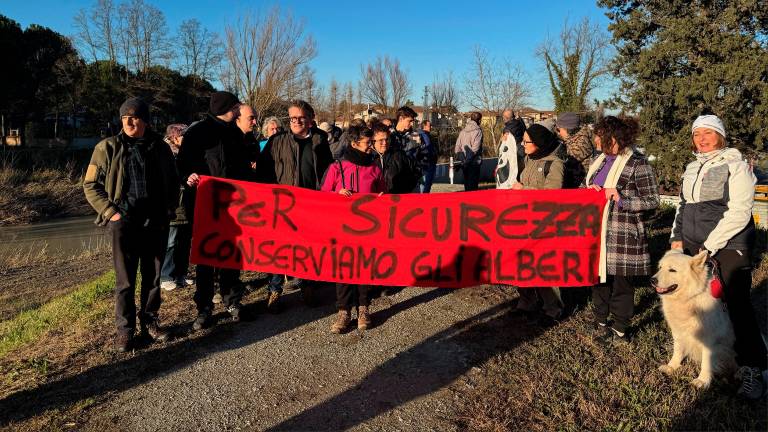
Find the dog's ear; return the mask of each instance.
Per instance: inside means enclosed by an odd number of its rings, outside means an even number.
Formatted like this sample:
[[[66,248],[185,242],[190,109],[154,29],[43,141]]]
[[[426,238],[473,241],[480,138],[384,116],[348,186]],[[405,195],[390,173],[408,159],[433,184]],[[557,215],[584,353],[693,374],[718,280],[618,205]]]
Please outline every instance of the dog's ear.
[[[704,251],[700,252],[692,258],[691,263],[691,268],[695,271],[699,271],[704,268],[708,257],[708,251]]]

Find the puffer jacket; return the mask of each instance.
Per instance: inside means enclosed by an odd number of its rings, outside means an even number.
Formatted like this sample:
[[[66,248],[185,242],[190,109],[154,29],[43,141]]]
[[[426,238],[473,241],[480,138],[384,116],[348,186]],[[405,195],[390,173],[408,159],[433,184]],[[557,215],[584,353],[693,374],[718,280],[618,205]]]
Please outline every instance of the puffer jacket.
[[[353,192],[364,193],[374,193],[385,192],[386,186],[382,169],[375,161],[373,155],[365,153],[351,147],[345,150],[342,158],[336,161],[330,165],[324,179],[321,190],[327,192],[337,192],[342,189],[346,189]]]
[[[301,162],[299,156],[299,144],[290,131],[283,131],[272,136],[261,153],[257,165],[257,177],[259,182],[295,186],[299,185],[299,171]],[[333,160],[326,133],[318,128],[312,128],[310,134],[312,144],[314,167],[316,182],[315,190],[319,190],[323,176]]]
[[[755,229],[752,214],[756,177],[737,149],[726,148],[704,154],[696,153],[696,159],[688,164],[682,178],[680,201],[673,226],[671,241],[682,241],[689,244],[702,245],[712,254],[722,249],[731,249],[740,250],[751,249],[754,243]]]
[[[523,189],[558,189],[562,188],[564,165],[563,161],[558,155],[557,148],[549,154],[537,159],[531,159],[530,156],[526,156],[523,170],[520,175],[520,182],[523,186]]]
[[[454,150],[454,153],[464,153],[465,157],[464,163],[469,164],[474,163],[480,165],[482,161],[483,132],[480,126],[472,120],[468,120],[466,125],[460,132],[457,139]]]
[[[105,226],[113,215],[119,211],[124,199],[127,154],[124,134],[122,130],[118,135],[104,139],[96,145],[84,178],[83,187],[86,199],[97,213],[95,224]],[[150,175],[146,180],[154,179],[158,183],[147,186],[156,191],[167,207],[157,213],[166,221],[159,221],[162,223],[172,219],[178,204],[179,189],[173,155],[170,149],[164,142],[161,136],[147,128],[144,138],[150,147],[147,152],[147,166],[155,167],[160,175]]]

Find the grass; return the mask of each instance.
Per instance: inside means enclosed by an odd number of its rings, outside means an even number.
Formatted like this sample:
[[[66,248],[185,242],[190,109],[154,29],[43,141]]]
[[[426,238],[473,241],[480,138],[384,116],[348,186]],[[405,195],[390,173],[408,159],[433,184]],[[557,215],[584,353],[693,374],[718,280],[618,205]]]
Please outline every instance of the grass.
[[[626,431],[704,430],[768,430],[767,401],[749,402],[735,397],[736,382],[719,380],[706,392],[697,391],[689,383],[698,374],[695,367],[688,362],[675,377],[670,378],[657,371],[658,366],[668,361],[672,347],[671,337],[663,318],[656,292],[645,285],[636,290],[635,313],[632,324],[634,332],[631,344],[608,349],[603,348],[594,341],[590,311],[581,309],[562,324],[533,339],[522,342],[512,350],[494,356],[483,365],[481,375],[471,390],[463,394],[457,422],[461,429],[473,431],[579,431],[583,430]],[[765,243],[768,231],[759,229],[753,276],[753,301],[761,328],[765,333],[766,313],[766,286],[768,282],[768,256]],[[651,218],[649,240],[655,262],[667,248],[673,208],[662,208]]]
[[[38,308],[22,312],[13,318],[0,324],[0,358],[17,349],[44,336],[47,332],[64,327],[69,323],[88,319],[88,317],[99,313],[99,308],[95,307],[98,302],[108,297],[114,287],[115,279],[114,272],[108,272],[95,280],[82,284],[70,293],[54,299]]]
[[[37,222],[53,218],[88,214],[92,211],[86,202],[82,188],[82,179],[89,154],[85,151],[69,151],[58,149],[27,149],[3,148],[0,152],[0,226]]]

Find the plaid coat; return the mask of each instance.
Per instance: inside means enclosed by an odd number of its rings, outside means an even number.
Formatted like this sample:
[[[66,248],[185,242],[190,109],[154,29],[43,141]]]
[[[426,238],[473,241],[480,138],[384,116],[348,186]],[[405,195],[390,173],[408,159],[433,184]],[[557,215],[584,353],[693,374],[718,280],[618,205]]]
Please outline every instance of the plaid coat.
[[[647,159],[640,153],[634,152],[622,171],[616,186],[621,198],[620,202],[611,202],[607,205],[611,206],[608,220],[606,244],[607,275],[631,276],[636,275],[647,275],[651,273],[651,263],[646,229],[644,224],[645,212],[655,209],[659,206],[659,198],[657,182],[655,174]],[[599,166],[590,179],[590,183],[603,166]]]

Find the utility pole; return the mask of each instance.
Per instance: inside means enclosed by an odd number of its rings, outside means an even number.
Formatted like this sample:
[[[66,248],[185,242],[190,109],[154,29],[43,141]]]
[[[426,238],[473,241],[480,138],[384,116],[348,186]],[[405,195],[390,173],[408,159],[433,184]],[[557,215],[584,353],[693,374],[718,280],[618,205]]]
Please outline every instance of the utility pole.
[[[422,123],[426,120],[430,120],[430,113],[428,103],[428,96],[429,90],[428,86],[425,85],[424,89],[423,110],[423,116]]]

